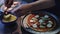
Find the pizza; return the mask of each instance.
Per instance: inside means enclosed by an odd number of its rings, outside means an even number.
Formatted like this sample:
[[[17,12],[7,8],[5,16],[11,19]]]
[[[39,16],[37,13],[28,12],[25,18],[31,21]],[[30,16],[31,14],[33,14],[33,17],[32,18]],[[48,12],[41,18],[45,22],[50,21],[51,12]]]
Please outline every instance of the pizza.
[[[54,29],[55,25],[56,27],[56,22],[54,18],[52,16],[45,14],[30,14],[28,15],[27,15],[25,19],[28,26],[29,27],[33,30],[41,32],[51,31],[50,30]]]

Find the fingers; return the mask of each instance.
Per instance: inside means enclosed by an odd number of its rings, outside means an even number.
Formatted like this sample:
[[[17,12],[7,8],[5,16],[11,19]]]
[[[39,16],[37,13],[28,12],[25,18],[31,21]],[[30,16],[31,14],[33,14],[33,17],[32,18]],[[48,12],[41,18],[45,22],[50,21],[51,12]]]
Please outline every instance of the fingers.
[[[14,2],[12,6],[11,5],[12,8],[16,7],[19,3],[20,2]]]
[[[12,6],[10,7],[14,9],[11,11],[13,13],[18,10],[19,10],[21,6],[20,2],[14,2]]]
[[[3,10],[6,11],[7,9],[7,7],[4,7]]]
[[[8,8],[7,10],[8,12],[12,10],[14,8]]]
[[[13,5],[16,5],[20,2],[14,2]]]
[[[13,6],[12,4],[10,8],[8,8],[5,6],[3,7],[4,11],[8,11],[8,12],[14,9],[19,3],[20,2],[13,2]]]
[[[9,11],[13,9],[17,6],[19,2],[13,2],[13,6],[12,4],[11,7],[6,11]]]

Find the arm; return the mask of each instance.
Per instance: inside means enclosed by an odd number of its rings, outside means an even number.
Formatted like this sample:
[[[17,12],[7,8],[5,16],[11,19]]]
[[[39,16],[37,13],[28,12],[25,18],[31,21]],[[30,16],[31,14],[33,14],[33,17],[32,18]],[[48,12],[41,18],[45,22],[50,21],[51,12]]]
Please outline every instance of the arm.
[[[55,5],[55,4],[54,0],[40,0],[30,3],[22,5],[23,6],[19,8],[22,10],[29,10],[27,11],[32,10],[36,10],[49,8]]]
[[[15,12],[16,14],[17,15],[22,14],[23,15],[27,13],[27,11],[38,10],[49,8],[54,6],[55,4],[54,0],[40,0],[30,3],[21,5],[23,6],[19,5],[22,7],[19,7],[11,12]]]

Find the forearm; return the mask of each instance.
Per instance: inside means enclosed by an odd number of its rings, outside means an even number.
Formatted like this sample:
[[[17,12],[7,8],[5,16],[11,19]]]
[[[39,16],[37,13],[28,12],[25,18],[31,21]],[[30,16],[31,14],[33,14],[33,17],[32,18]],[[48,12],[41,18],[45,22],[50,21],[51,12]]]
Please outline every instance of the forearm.
[[[27,4],[25,4],[19,9],[26,10],[37,10],[49,8],[55,5],[55,4],[54,0],[41,0]]]

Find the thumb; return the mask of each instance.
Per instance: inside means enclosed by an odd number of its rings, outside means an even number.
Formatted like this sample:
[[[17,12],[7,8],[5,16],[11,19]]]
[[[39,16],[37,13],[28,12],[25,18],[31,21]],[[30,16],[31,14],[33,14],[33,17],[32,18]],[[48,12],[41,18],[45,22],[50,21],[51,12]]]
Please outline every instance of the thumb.
[[[5,12],[7,9],[7,7],[4,6],[3,9]]]

